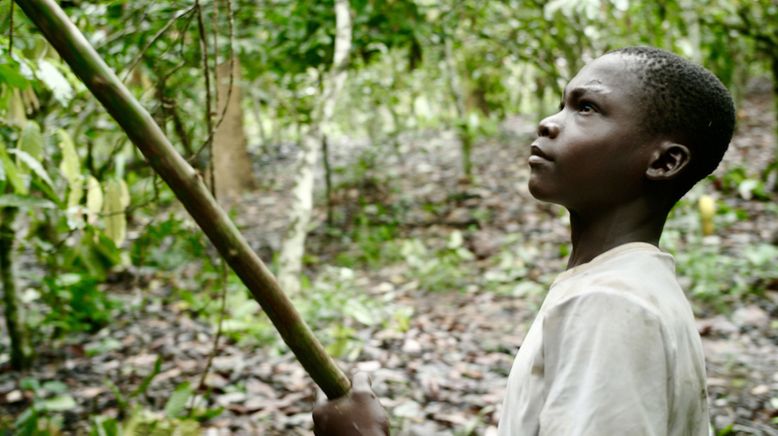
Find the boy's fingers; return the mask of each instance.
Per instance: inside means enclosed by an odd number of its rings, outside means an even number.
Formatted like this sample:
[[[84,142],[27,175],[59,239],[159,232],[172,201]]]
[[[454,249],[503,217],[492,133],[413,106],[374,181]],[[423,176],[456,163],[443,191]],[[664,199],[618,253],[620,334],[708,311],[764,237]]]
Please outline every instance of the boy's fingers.
[[[358,372],[353,376],[352,383],[352,391],[357,392],[372,392],[370,382],[369,375],[365,372]]]

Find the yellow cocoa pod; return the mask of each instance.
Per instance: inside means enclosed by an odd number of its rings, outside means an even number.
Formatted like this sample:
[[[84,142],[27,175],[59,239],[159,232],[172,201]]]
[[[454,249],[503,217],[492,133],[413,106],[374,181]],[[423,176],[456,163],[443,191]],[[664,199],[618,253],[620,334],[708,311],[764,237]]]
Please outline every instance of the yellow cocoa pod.
[[[698,204],[702,225],[702,233],[706,236],[712,235],[714,231],[714,223],[713,219],[715,214],[716,206],[715,201],[710,195],[704,195],[700,197]]]

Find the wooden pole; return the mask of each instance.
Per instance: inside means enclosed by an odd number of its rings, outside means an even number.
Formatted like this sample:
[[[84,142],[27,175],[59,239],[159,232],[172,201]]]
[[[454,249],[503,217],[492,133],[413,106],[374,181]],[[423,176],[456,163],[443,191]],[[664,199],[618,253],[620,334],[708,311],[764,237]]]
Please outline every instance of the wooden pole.
[[[344,395],[350,390],[350,382],[312,333],[281,289],[272,274],[249,246],[234,224],[213,198],[203,182],[202,178],[177,152],[154,120],[125,87],[54,0],[16,0],[16,2],[75,73],[118,123],[143,154],[153,169],[161,176],[230,266],[236,273],[265,311],[283,339],[312,378],[331,400]]]

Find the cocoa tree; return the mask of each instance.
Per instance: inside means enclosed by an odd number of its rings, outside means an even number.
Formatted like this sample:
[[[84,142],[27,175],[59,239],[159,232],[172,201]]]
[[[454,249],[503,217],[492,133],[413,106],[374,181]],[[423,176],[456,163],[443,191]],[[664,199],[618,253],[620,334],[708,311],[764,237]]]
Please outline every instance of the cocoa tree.
[[[251,292],[274,324],[284,340],[313,379],[331,399],[346,394],[350,387],[349,381],[326,352],[289,301],[268,269],[248,245],[233,223],[212,197],[201,176],[178,153],[148,112],[143,108],[100,57],[88,41],[53,0],[17,0],[19,6],[127,134],[130,139],[144,155],[150,165],[166,182],[221,254]]]

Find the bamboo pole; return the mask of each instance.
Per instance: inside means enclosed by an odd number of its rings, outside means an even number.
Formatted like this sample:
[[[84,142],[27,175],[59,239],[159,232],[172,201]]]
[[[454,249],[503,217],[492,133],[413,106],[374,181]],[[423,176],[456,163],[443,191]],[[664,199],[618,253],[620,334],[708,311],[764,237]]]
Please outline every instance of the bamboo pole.
[[[237,228],[210,194],[201,177],[175,150],[158,125],[120,81],[54,0],[15,0],[23,11],[121,127],[146,158],[151,167],[161,176],[230,266],[240,278],[269,317],[284,340],[308,373],[331,400],[344,395],[350,390],[350,382],[314,336],[279,286],[272,274],[249,246]]]

